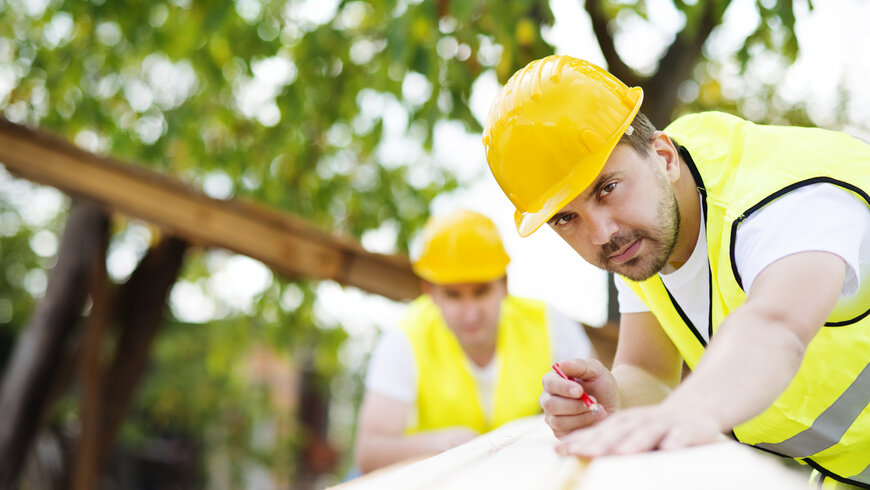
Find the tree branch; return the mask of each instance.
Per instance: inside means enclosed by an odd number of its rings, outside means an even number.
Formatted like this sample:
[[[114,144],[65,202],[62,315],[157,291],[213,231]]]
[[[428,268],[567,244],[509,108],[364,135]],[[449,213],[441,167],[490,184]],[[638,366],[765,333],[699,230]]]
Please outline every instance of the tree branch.
[[[690,78],[693,70],[702,54],[703,46],[714,28],[721,23],[724,7],[718,5],[718,2],[699,2],[698,7],[702,9],[699,16],[699,23],[695,29],[686,28],[679,33],[659,63],[659,68],[655,76],[642,85],[646,93],[643,110],[654,124],[658,127],[662,127],[669,123],[678,102],[678,93],[681,83]]]
[[[621,60],[615,48],[613,37],[610,32],[608,27],[611,20],[605,13],[601,0],[586,0],[585,4],[585,8],[590,17],[593,31],[597,39],[600,48],[608,65],[607,68],[609,72],[630,86],[638,85],[639,81],[633,70]]]

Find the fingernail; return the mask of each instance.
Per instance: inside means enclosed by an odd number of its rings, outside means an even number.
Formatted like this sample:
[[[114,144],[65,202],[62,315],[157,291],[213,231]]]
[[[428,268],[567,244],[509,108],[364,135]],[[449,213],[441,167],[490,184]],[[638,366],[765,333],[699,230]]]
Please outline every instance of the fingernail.
[[[570,393],[571,396],[575,398],[579,398],[581,396],[581,392],[579,388],[572,388],[569,393]]]

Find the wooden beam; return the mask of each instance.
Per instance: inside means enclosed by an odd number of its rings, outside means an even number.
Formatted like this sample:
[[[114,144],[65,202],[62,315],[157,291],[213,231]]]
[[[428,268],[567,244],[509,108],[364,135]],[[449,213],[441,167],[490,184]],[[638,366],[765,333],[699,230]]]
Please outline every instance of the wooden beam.
[[[89,153],[47,132],[27,128],[0,118],[0,160],[11,173],[35,182],[54,187],[68,194],[86,196],[117,212],[149,222],[196,245],[221,247],[259,260],[279,273],[294,277],[333,280],[396,300],[412,299],[420,293],[419,282],[412,272],[407,257],[370,253],[352,240],[325,233],[299,218],[242,199],[222,200],[213,198],[177,180],[144,168]]]

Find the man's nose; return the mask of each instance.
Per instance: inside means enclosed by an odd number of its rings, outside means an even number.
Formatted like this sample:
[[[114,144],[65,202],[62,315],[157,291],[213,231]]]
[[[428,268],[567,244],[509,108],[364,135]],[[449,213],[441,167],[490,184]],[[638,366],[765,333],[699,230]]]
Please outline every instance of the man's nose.
[[[612,236],[618,231],[618,227],[612,218],[609,213],[600,212],[598,213],[590,213],[584,218],[592,245],[601,246],[610,242]]]
[[[466,322],[472,322],[477,321],[480,315],[481,310],[479,305],[477,301],[471,300],[464,300],[461,306],[461,318]]]

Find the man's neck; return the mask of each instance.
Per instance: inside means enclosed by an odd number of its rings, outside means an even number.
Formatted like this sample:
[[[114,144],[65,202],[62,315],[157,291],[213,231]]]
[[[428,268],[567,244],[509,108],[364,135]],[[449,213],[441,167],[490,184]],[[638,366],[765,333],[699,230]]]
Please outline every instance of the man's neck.
[[[490,345],[483,346],[472,348],[463,348],[468,358],[476,365],[481,368],[487,366],[493,359],[495,355],[495,341]]]

